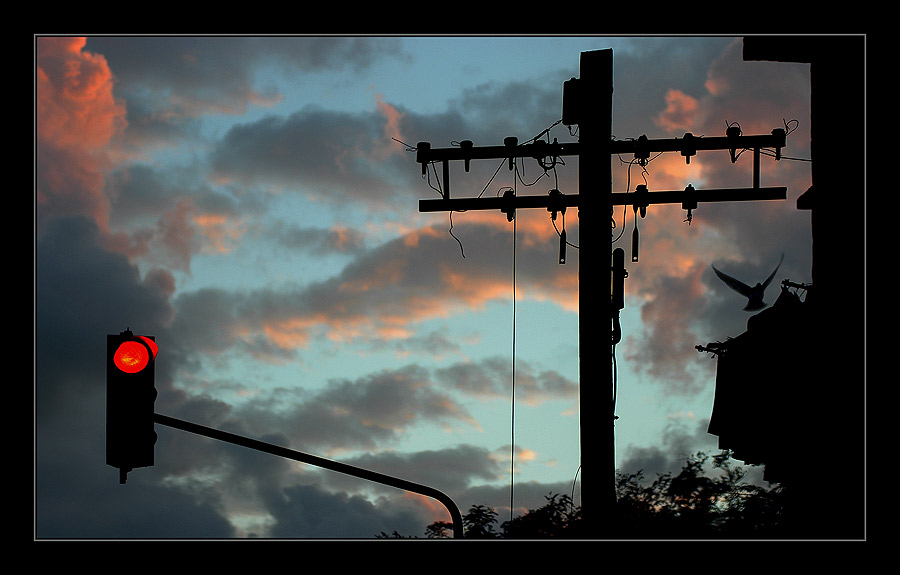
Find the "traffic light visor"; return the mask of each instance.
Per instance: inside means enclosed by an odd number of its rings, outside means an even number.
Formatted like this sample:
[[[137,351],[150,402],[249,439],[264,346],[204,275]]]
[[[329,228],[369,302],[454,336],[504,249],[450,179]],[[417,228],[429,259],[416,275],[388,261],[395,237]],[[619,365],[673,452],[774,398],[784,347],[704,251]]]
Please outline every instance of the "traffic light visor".
[[[114,363],[118,369],[126,373],[137,373],[146,368],[155,357],[158,349],[154,341],[146,337],[140,336],[134,339],[128,340],[119,345],[114,355]]]

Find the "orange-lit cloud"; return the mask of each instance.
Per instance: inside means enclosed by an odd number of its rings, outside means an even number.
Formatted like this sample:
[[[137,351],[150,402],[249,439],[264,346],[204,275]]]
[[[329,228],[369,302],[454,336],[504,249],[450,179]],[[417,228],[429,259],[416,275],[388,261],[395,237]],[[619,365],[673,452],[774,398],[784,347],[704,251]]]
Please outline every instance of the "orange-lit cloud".
[[[376,107],[378,111],[385,119],[384,132],[387,143],[385,147],[380,149],[384,150],[384,155],[389,155],[395,153],[403,153],[405,149],[404,145],[400,143],[404,140],[400,128],[400,123],[403,117],[402,113],[389,103],[385,102],[381,94],[376,94]]]
[[[468,222],[461,231],[470,244],[470,256],[461,258],[449,233],[437,227],[415,229],[366,253],[336,277],[289,294],[269,292],[254,295],[252,299],[267,302],[265,307],[240,304],[247,314],[234,320],[246,330],[243,339],[263,338],[273,346],[283,350],[298,352],[314,341],[387,343],[398,344],[419,336],[420,323],[430,320],[446,318],[456,314],[483,311],[491,301],[509,301],[514,293],[511,273],[512,229]],[[577,265],[559,266],[556,261],[558,242],[551,224],[523,222],[522,230],[537,229],[546,240],[523,241],[519,249],[523,263],[519,272],[522,283],[516,294],[518,298],[554,302],[567,312],[577,312],[578,277]],[[502,214],[494,214],[506,223]]]
[[[667,106],[665,110],[658,115],[654,120],[657,125],[670,132],[679,131],[690,131],[695,122],[695,118],[698,108],[698,103],[696,99],[678,90],[671,89],[667,92],[665,97]]]
[[[36,195],[39,224],[52,216],[81,215],[92,217],[105,232],[109,219],[109,202],[104,193],[104,172],[110,165],[110,145],[126,126],[125,106],[113,96],[114,79],[105,57],[84,51],[85,38],[43,37],[37,39],[36,48],[37,62],[36,83],[37,185]]]
[[[173,269],[190,271],[191,260],[194,254],[200,252],[222,255],[230,252],[246,231],[246,225],[238,218],[220,213],[199,213],[191,197],[186,197],[179,200],[160,216],[153,231],[137,234],[141,241],[139,246],[120,250],[133,256],[148,255]]]
[[[673,392],[692,393],[696,380],[687,368],[697,356],[691,323],[702,313],[706,304],[703,296],[707,290],[701,279],[706,267],[705,262],[697,260],[692,267],[681,269],[679,275],[659,275],[644,280],[648,286],[645,290],[646,299],[641,305],[641,316],[644,327],[641,344],[637,345],[633,335],[626,338],[625,356],[637,369],[642,370],[668,385]]]
[[[219,253],[226,253],[232,250],[235,244],[245,233],[246,229],[242,222],[224,214],[205,213],[196,215],[193,219],[205,241],[204,250]]]

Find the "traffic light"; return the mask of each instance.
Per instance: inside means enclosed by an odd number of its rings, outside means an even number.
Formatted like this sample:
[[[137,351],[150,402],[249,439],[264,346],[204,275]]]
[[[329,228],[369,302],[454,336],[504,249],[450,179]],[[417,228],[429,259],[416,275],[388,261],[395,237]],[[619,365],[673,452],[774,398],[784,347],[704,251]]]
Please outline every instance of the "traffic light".
[[[157,437],[154,426],[154,406],[157,394],[155,386],[155,360],[158,350],[154,336],[135,336],[129,329],[118,334],[107,334],[107,377],[106,454],[107,464],[120,470],[120,483],[124,484],[128,472],[135,468],[152,466],[154,462],[154,448]]]

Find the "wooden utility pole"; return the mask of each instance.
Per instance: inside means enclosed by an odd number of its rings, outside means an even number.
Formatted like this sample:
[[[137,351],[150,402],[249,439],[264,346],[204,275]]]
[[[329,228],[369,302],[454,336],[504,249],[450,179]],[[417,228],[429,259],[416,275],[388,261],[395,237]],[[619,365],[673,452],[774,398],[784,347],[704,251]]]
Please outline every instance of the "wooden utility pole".
[[[613,375],[595,353],[598,337],[603,340],[608,319],[616,329],[623,294],[618,294],[619,306],[612,299],[609,308],[592,283],[606,276],[602,272],[612,251],[612,237],[607,245],[602,238],[608,231],[610,212],[616,204],[645,208],[650,204],[679,203],[688,210],[696,208],[698,202],[765,200],[786,199],[786,188],[763,188],[759,186],[759,148],[775,148],[777,158],[785,144],[785,130],[773,130],[772,135],[746,136],[729,131],[723,138],[694,137],[687,133],[684,138],[653,140],[643,137],[629,141],[612,141],[613,63],[612,50],[582,52],[580,62],[580,77],[566,82],[563,97],[563,124],[578,125],[579,143],[550,143],[539,141],[519,145],[516,138],[506,138],[503,146],[475,147],[471,141],[462,141],[458,147],[433,149],[429,142],[418,142],[416,161],[422,165],[423,176],[431,163],[441,163],[443,170],[442,198],[419,200],[419,212],[501,210],[511,221],[517,209],[536,208],[560,211],[567,207],[577,207],[579,222],[579,386],[582,483],[583,535],[590,538],[615,537],[615,424]],[[679,151],[688,161],[699,150],[731,150],[734,162],[735,150],[754,149],[753,184],[751,188],[705,190],[649,191],[643,186],[634,193],[612,193],[612,154],[632,154],[641,162],[654,152]],[[566,195],[552,189],[547,196],[518,196],[511,192],[499,197],[456,198],[450,196],[449,161],[464,161],[467,169],[471,160],[508,158],[511,171],[516,158],[533,158],[539,160],[579,155],[579,194]]]
[[[613,67],[612,50],[581,52],[577,110],[579,138],[584,148],[579,158],[579,272],[579,390],[581,449],[582,504],[585,536],[591,538],[607,537],[612,535],[616,497],[615,490],[615,404],[613,374],[593,350],[605,348],[596,344],[596,330],[590,326],[608,326],[609,305],[592,290],[582,288],[607,265],[612,248],[612,237],[603,239],[609,223],[607,212],[612,204],[612,170],[611,166]],[[586,490],[585,485],[596,486]]]

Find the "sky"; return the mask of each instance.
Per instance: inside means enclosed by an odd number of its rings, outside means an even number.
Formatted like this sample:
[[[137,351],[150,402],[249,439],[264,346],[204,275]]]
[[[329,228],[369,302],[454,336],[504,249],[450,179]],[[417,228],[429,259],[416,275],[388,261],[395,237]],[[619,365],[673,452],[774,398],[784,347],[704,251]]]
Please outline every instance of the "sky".
[[[788,187],[787,201],[701,203],[689,224],[680,205],[653,205],[638,222],[641,257],[628,268],[621,341],[616,347],[616,469],[623,473],[677,473],[690,453],[718,453],[716,437],[706,433],[715,390],[715,359],[694,347],[740,335],[747,326],[746,300],[717,279],[711,265],[752,285],[768,276],[785,255],[765,301],[774,302],[781,280],[811,283],[810,213],[796,209],[796,198],[810,187],[809,65],[742,61],[740,37],[423,37],[369,36],[337,37],[36,36],[34,40],[35,187],[34,206],[34,536],[39,539],[198,538],[370,538],[383,532],[423,537],[427,524],[450,519],[443,505],[427,497],[158,425],[154,466],[132,471],[125,486],[105,460],[105,337],[124,330],[157,337],[157,412],[433,487],[448,495],[463,513],[476,504],[493,507],[501,522],[543,505],[550,494],[567,494],[580,504],[580,419],[593,417],[599,406],[579,405],[579,357],[593,359],[595,349],[579,349],[578,289],[605,290],[605,275],[578,274],[579,219],[574,208],[555,222],[572,245],[560,266],[557,229],[544,209],[519,210],[514,225],[501,212],[420,213],[418,201],[439,196],[433,172],[424,178],[413,149],[419,141],[443,149],[471,139],[476,146],[501,145],[506,137],[577,142],[577,127],[561,125],[563,82],[579,75],[580,53],[592,50],[614,50],[613,138],[720,136],[733,124],[747,136],[788,130],[782,160],[762,155],[761,185]],[[651,191],[751,186],[751,154],[731,162],[727,151],[706,151],[687,161],[677,153],[659,154],[642,167],[626,157],[612,157],[614,192],[632,191],[641,182]],[[520,158],[513,172],[491,159],[451,168],[453,197],[549,193],[578,194],[579,158],[566,157],[550,170]],[[635,217],[631,208],[617,208],[611,232],[628,254]]]

